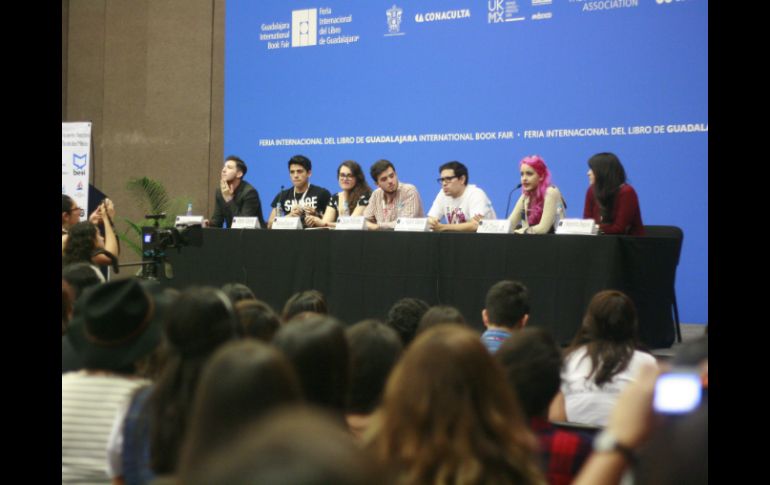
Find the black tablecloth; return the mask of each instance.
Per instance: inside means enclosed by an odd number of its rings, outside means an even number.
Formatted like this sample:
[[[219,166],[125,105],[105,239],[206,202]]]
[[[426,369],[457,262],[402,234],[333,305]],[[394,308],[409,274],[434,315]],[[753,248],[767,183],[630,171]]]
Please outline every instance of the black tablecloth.
[[[167,283],[180,289],[196,283],[218,286],[231,282],[241,282],[250,287],[257,297],[269,303],[279,312],[289,296],[300,290],[317,289],[325,294],[331,313],[348,324],[370,317],[384,318],[390,306],[402,297],[420,297],[430,304],[448,304],[457,307],[474,327],[483,330],[481,318],[485,295],[491,285],[502,279],[516,279],[530,288],[532,302],[530,324],[548,328],[560,343],[565,344],[574,336],[590,298],[601,289],[618,289],[629,295],[638,307],[640,340],[651,348],[669,347],[675,338],[671,308],[678,251],[677,240],[663,237],[463,234],[308,230],[302,231],[230,230],[203,229],[202,246],[169,251],[168,260],[172,265],[174,277]]]

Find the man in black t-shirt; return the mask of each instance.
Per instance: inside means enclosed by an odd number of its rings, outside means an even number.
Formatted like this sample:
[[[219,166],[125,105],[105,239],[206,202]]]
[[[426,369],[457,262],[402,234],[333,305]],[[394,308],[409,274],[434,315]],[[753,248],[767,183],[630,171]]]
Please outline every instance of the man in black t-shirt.
[[[219,190],[215,193],[215,210],[210,222],[205,220],[204,224],[214,227],[223,227],[224,222],[230,228],[234,216],[245,217],[257,217],[261,228],[265,227],[259,195],[256,189],[243,179],[247,171],[246,163],[237,156],[231,155],[226,158],[222,171]]]
[[[312,163],[306,156],[296,155],[289,160],[288,165],[290,177],[293,187],[282,191],[275,196],[271,204],[272,209],[268,223],[268,228],[271,228],[275,218],[280,216],[299,217],[304,228],[305,226],[304,218],[306,214],[322,218],[331,196],[327,189],[309,184],[309,178],[312,174]]]

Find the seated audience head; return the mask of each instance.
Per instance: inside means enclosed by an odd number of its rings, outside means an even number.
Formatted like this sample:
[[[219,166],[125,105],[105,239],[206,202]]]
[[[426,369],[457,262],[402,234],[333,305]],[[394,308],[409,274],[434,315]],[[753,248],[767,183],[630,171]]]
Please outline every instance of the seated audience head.
[[[461,312],[455,307],[448,305],[437,305],[429,308],[420,320],[417,330],[417,334],[419,334],[430,328],[438,325],[451,323],[463,325],[467,325],[467,322]]]
[[[254,294],[251,289],[247,286],[241,283],[228,283],[223,285],[221,289],[230,299],[233,304],[235,304],[242,300],[255,300],[256,298]]]
[[[559,346],[548,331],[542,328],[532,327],[516,332],[502,344],[498,351],[494,354],[494,358],[502,365],[509,384],[514,388],[527,418],[546,415],[550,403],[558,392],[561,384],[562,353]]]
[[[538,445],[534,435],[529,431],[514,391],[506,382],[501,367],[493,359],[474,331],[457,325],[442,325],[431,329],[418,336],[395,367],[387,383],[380,412],[372,425],[371,448],[381,463],[400,468],[402,483],[414,484],[435,483],[541,483],[542,477],[536,461]]]
[[[62,229],[68,229],[72,226],[80,221],[82,210],[72,198],[62,193]]]
[[[74,299],[78,298],[86,288],[105,282],[103,274],[94,266],[88,262],[82,262],[69,264],[62,268],[62,278],[70,285],[74,292]]]
[[[568,354],[586,345],[591,362],[592,372],[588,377],[592,377],[597,386],[610,382],[616,374],[626,369],[638,344],[637,328],[638,324],[635,306],[629,297],[620,291],[612,290],[605,290],[597,293],[591,300],[580,327],[566,352]]]
[[[208,287],[192,287],[183,291],[170,306],[165,323],[165,346],[164,365],[155,383],[155,387],[149,399],[149,405],[151,420],[150,435],[151,465],[153,472],[159,475],[172,474],[176,471],[181,446],[188,426],[189,412],[204,364],[219,346],[238,337],[238,325],[230,300],[221,290]]]
[[[349,349],[342,324],[333,317],[319,315],[300,320],[294,320],[282,325],[274,337],[272,343],[284,352],[294,366],[298,374],[306,400],[311,403],[340,413],[344,412],[349,375]]]
[[[399,336],[394,330],[383,323],[376,320],[367,320],[348,327],[345,331],[350,350],[351,362],[350,382],[347,405],[347,412],[354,414],[369,414],[379,405],[383,388],[392,368],[397,361],[403,349],[403,345]]]
[[[530,199],[528,221],[531,225],[535,225],[540,221],[543,210],[546,191],[552,184],[551,174],[544,160],[539,155],[531,155],[523,158],[519,163],[521,178],[522,190]]]
[[[244,337],[257,339],[266,342],[270,342],[280,326],[281,322],[279,317],[272,308],[266,303],[262,301],[254,299],[240,301],[235,304],[235,310],[241,326]]]
[[[123,279],[92,287],[86,290],[76,302],[73,317],[68,328],[67,336],[86,369],[109,371],[132,375],[136,373],[136,363],[156,350],[161,339],[161,327],[159,319],[154,317],[156,309],[152,299],[136,279]]]
[[[62,261],[63,266],[79,262],[90,262],[94,251],[101,245],[97,236],[98,232],[95,225],[87,221],[83,221],[75,224],[69,228],[67,239],[64,249]]]
[[[62,278],[62,336],[64,336],[69,322],[71,318],[75,299],[75,292],[65,279]]]
[[[394,303],[389,310],[387,315],[386,324],[395,330],[399,335],[405,347],[414,339],[420,320],[430,307],[425,301],[417,298],[403,298]]]
[[[366,451],[360,448],[334,418],[316,409],[296,407],[278,410],[248,425],[239,436],[220,450],[214,450],[196,466],[183,470],[180,475],[181,483],[192,485],[217,484],[244,485],[259,484],[282,485],[382,485],[393,483],[386,470],[380,470]]]
[[[308,290],[296,293],[289,298],[285,304],[283,310],[281,317],[283,322],[287,322],[299,314],[306,312],[311,312],[323,315],[328,314],[328,308],[325,298],[321,292],[316,290]]]
[[[264,343],[252,340],[242,340],[226,344],[217,350],[204,367],[192,409],[190,427],[183,454],[184,468],[188,468],[199,462],[206,454],[233,440],[239,431],[251,421],[283,405],[300,401],[302,396],[299,380],[290,362],[280,351]]]
[[[524,327],[529,319],[530,305],[530,296],[527,287],[517,281],[503,280],[493,285],[486,294],[485,308],[482,312],[482,316],[485,326],[505,327],[509,329]]]

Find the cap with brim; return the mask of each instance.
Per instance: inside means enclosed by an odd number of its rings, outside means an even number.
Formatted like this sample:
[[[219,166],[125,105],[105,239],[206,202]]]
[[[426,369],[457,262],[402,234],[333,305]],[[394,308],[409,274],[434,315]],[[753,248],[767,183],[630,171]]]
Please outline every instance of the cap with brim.
[[[67,335],[73,347],[82,359],[85,369],[122,370],[154,350],[160,342],[162,329],[158,318],[154,318],[154,303],[135,278],[110,282],[95,286],[86,290],[76,303],[73,318],[68,329]]]

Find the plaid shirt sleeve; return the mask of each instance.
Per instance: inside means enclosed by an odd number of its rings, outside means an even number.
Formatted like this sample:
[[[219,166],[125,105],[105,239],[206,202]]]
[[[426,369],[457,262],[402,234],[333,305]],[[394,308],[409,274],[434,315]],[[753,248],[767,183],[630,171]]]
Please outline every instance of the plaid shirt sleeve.
[[[532,424],[533,431],[537,434],[540,441],[542,462],[547,480],[550,485],[570,485],[586,460],[592,449],[592,438],[586,433],[558,429],[546,421],[533,417]]]
[[[397,211],[399,217],[419,218],[424,217],[424,213],[421,198],[415,186],[404,184],[403,191],[401,197],[401,204]]]

